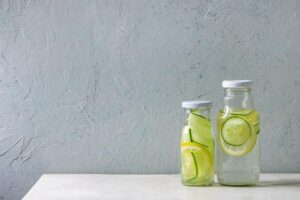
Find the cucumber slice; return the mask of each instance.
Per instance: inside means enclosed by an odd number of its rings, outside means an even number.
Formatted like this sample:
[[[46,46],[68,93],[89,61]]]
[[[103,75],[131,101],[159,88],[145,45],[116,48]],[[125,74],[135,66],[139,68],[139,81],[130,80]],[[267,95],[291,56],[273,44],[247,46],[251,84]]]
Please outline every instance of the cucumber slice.
[[[185,143],[181,143],[181,152],[182,172],[182,176],[185,181],[189,180],[189,181],[193,180],[197,181],[199,179],[203,179],[207,177],[205,176],[211,176],[212,173],[213,175],[213,164],[212,157],[207,149],[201,145],[198,144],[193,142],[189,142]]]
[[[181,143],[187,142],[191,142],[190,129],[188,126],[184,126],[182,130],[181,139]]]
[[[191,180],[197,178],[197,168],[194,157],[193,153],[188,151],[184,151],[181,153],[182,173],[182,178],[186,181]]]
[[[254,124],[255,131],[258,135],[260,131],[260,128],[259,123],[255,123],[257,124]]]
[[[194,142],[184,142],[186,143],[181,143],[181,146],[182,148],[187,147],[194,150],[199,150],[200,147],[200,149],[203,148],[208,148],[208,146],[198,143]]]
[[[198,168],[198,175],[199,179],[205,179],[213,174],[213,164],[212,157],[208,151],[203,148],[203,151],[199,152],[195,152],[193,153],[195,161],[196,166],[200,166]]]
[[[181,139],[181,143],[191,143],[191,142],[195,144],[199,145],[203,147],[208,148],[208,145],[203,144],[196,141],[200,141],[199,140],[198,134],[192,134],[192,131],[190,127],[188,126],[184,126],[182,132]],[[193,139],[194,135],[196,139],[195,140]]]
[[[236,111],[230,112],[227,114],[230,116],[241,116],[241,115],[246,118],[248,122],[253,124],[255,128],[255,131],[258,135],[260,130],[259,123],[259,113],[255,110],[238,110],[240,111]]]
[[[202,126],[209,127],[211,126],[210,120],[201,115],[194,112],[192,112],[189,114],[188,121],[189,125],[190,123],[194,124],[195,123],[201,124]]]
[[[221,129],[221,134],[219,134],[219,139],[220,145],[224,151],[226,153],[233,156],[240,156],[244,155],[248,153],[252,150],[255,145],[257,135],[254,126],[250,123],[243,117],[239,116],[232,116],[225,120]]]
[[[192,185],[197,185],[205,180],[209,180],[213,174],[214,167],[213,164],[213,153],[209,153],[211,151],[213,152],[213,139],[211,129],[210,120],[202,116],[201,113],[191,111],[188,118],[188,126],[185,126],[182,131],[181,142],[181,153],[182,175],[182,179],[184,182],[188,181]]]
[[[201,116],[191,113],[190,114],[188,118],[188,124],[190,128],[192,141],[208,146],[211,142],[212,138],[210,121],[207,119]]]
[[[190,141],[197,144],[205,147],[208,148],[208,146],[204,144],[198,143],[196,140],[198,139],[194,140],[193,137],[192,131],[193,130],[189,129],[189,135]],[[196,136],[198,135],[194,135]],[[198,137],[196,137],[196,138],[197,138]]]
[[[259,114],[255,111],[255,112],[247,117],[247,118],[251,123],[252,121],[253,127],[254,125],[255,131],[258,135],[260,131],[259,117]]]
[[[238,146],[242,145],[247,141],[251,134],[251,129],[249,124],[243,119],[239,117],[230,117],[224,122],[222,127],[221,134],[224,141],[228,144],[234,146]]]

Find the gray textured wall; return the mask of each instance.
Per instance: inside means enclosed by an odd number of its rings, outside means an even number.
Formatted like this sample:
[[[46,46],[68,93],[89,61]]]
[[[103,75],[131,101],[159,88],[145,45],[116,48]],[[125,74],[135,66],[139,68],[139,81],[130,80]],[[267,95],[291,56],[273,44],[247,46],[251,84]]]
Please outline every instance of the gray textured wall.
[[[32,0],[18,1],[0,0],[0,190],[0,199],[18,199],[22,197],[42,173],[179,173],[178,145],[183,116],[181,101],[188,99],[212,99],[214,104],[212,112],[214,119],[217,109],[221,107],[223,92],[221,85],[222,79],[253,79],[255,84],[254,93],[257,108],[262,112],[261,133],[262,138],[261,163],[263,172],[300,172],[300,109],[299,105],[300,95],[300,1],[264,1],[260,0],[196,1],[145,0],[111,1],[36,1]]]

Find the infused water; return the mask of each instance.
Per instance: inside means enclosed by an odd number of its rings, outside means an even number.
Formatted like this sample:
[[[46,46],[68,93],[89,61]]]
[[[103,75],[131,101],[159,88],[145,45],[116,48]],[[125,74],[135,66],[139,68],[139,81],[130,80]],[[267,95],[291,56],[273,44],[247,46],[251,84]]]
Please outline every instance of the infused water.
[[[218,142],[217,149],[217,164],[216,169],[219,183],[227,185],[253,185],[258,182],[260,169],[259,166],[259,138],[260,134],[259,117],[259,113],[253,109],[226,109],[220,111],[217,116],[217,127],[218,131],[217,142]]]

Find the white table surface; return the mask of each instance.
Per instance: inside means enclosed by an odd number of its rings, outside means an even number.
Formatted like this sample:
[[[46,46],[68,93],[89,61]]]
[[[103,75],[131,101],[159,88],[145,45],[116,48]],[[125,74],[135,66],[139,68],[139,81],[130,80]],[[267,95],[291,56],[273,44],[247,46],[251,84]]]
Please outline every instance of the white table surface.
[[[218,200],[244,200],[250,200],[254,199],[265,200],[296,200],[300,199],[300,174],[261,174],[260,182],[257,186],[247,187],[237,187],[221,186],[216,183],[212,186],[208,187],[188,187],[181,184],[179,175],[114,175],[92,174],[45,174],[38,181],[23,199],[26,200],[100,200],[104,199],[107,200],[146,200]]]

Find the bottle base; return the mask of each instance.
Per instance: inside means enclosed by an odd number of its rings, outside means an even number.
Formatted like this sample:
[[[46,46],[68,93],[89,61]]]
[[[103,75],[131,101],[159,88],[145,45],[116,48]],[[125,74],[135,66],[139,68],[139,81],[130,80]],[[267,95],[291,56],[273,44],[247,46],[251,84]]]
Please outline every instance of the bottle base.
[[[199,186],[201,187],[212,186],[214,182],[213,178],[212,178],[209,180],[205,181],[196,183],[194,182],[185,181],[181,180],[181,182],[184,186],[199,187]]]
[[[236,173],[238,172],[225,172],[227,173],[217,174],[217,176],[219,184],[227,186],[253,186],[257,184],[259,180],[259,175],[258,173],[244,172]]]
[[[227,186],[231,186],[242,187],[246,186],[244,187],[250,186],[254,186],[258,184],[256,183],[240,183],[242,182],[233,183],[219,182],[220,185]]]
[[[195,187],[202,187],[211,186],[214,184],[212,183],[198,184],[194,184],[186,183],[182,182],[182,183],[184,186]]]

